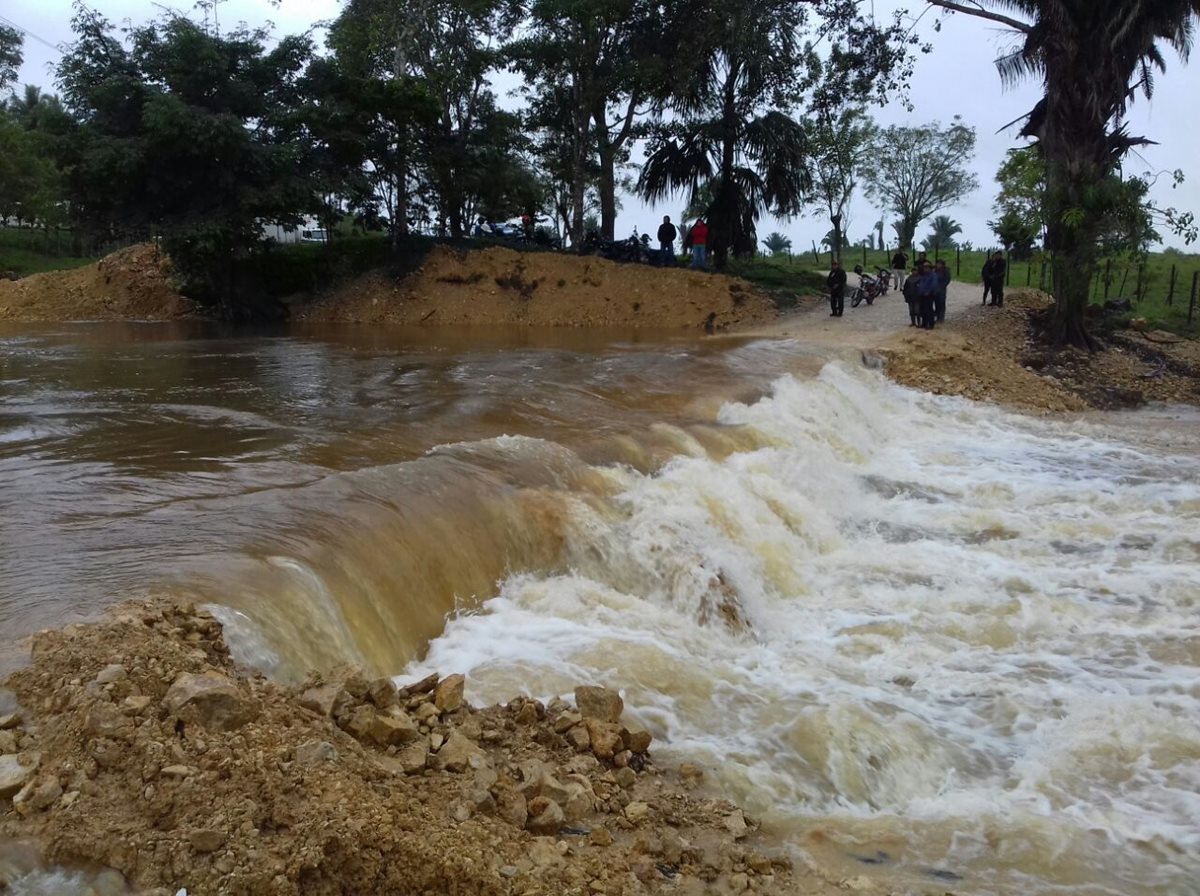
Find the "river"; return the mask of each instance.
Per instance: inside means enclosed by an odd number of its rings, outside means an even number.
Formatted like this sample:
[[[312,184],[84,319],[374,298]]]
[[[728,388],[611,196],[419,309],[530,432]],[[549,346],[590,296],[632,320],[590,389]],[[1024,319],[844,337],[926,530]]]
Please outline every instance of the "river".
[[[1039,419],[901,389],[849,358],[791,340],[698,340],[657,333],[316,329],[256,334],[186,324],[5,325],[0,349],[0,664],[19,663],[22,634],[94,616],[120,597],[175,594],[209,605],[223,621],[235,656],[285,680],[347,660],[408,680],[429,670],[467,672],[472,700],[564,694],[584,680],[615,685],[656,738],[660,759],[697,761],[783,840],[846,875],[880,876],[902,892],[1155,896],[1200,893],[1200,473],[1196,411],[1166,407],[1128,414]]]

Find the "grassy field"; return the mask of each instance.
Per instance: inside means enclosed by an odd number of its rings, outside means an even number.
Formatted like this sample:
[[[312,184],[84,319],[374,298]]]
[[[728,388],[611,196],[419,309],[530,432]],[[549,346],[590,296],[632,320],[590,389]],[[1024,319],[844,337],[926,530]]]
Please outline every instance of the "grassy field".
[[[77,268],[94,262],[96,257],[74,256],[69,234],[0,227],[0,274],[11,271],[21,277],[42,272]]]

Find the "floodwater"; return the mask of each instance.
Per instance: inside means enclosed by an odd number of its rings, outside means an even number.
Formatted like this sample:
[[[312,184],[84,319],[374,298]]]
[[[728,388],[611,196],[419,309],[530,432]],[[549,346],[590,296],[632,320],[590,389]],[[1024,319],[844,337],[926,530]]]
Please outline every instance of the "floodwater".
[[[723,788],[789,843],[848,876],[880,876],[902,892],[1155,896],[1200,893],[1200,471],[1196,411],[1173,409],[1043,420],[901,389],[859,365],[793,341],[698,341],[657,333],[320,329],[246,335],[192,324],[5,326],[0,347],[0,663],[18,661],[22,634],[94,615],[121,597],[177,593],[210,605],[225,622],[234,655],[284,680],[347,660],[405,679],[432,669],[467,672],[473,700],[564,694],[584,680],[614,685],[656,738],[657,756],[704,762]]]

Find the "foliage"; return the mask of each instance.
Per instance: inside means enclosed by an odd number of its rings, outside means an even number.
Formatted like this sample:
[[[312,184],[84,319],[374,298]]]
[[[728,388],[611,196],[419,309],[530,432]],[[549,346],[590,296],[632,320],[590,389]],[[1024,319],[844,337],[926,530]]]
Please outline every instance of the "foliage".
[[[655,202],[681,190],[690,201],[711,181],[713,199],[707,210],[714,266],[723,270],[729,253],[751,253],[756,244],[755,225],[764,209],[785,217],[800,213],[811,188],[807,132],[794,115],[806,100],[818,108],[833,108],[835,95],[852,104],[899,87],[908,74],[907,51],[899,16],[890,27],[877,24],[854,0],[830,0],[809,5],[782,0],[683,0],[669,7],[661,31],[687,34],[690,46],[671,98],[672,120],[660,120],[652,134],[637,188],[643,197]],[[834,48],[822,58],[810,39],[818,33]]]
[[[923,240],[923,248],[928,251],[935,248],[948,249],[955,249],[958,244],[954,237],[963,232],[961,225],[946,215],[937,215],[931,223],[932,229],[929,235]]]
[[[772,256],[779,255],[785,255],[790,252],[792,244],[789,238],[778,232],[772,232],[763,242],[764,247],[769,251]]]
[[[22,48],[23,42],[22,33],[0,22],[0,91],[5,90],[16,81],[18,71],[23,59]]]
[[[975,131],[956,116],[948,128],[936,123],[915,127],[894,126],[877,133],[872,149],[873,164],[866,172],[867,194],[900,216],[896,228],[901,246],[911,247],[918,225],[930,215],[954,203],[978,187],[978,179],[967,167],[973,158],[976,140]]]
[[[1010,84],[1030,75],[1041,79],[1045,95],[1027,116],[1022,135],[1034,138],[1045,167],[1045,200],[1046,248],[1054,253],[1055,310],[1047,331],[1051,343],[1095,347],[1085,327],[1087,273],[1093,269],[1105,224],[1127,207],[1128,190],[1111,181],[1128,149],[1149,141],[1128,134],[1124,114],[1139,91],[1149,99],[1153,91],[1155,72],[1166,69],[1161,45],[1170,45],[1186,60],[1200,12],[1200,0],[1118,0],[1094,5],[1071,0],[988,0],[968,7],[953,0],[928,0],[932,5],[1001,23],[1020,37],[1015,49],[996,60],[1001,80]]]
[[[866,166],[871,154],[875,128],[861,108],[850,107],[839,110],[836,115],[827,109],[819,110],[812,120],[808,130],[813,188],[812,202],[820,204],[832,225],[830,246],[835,256],[840,256],[849,224],[845,217],[845,212],[853,196],[860,173]]]

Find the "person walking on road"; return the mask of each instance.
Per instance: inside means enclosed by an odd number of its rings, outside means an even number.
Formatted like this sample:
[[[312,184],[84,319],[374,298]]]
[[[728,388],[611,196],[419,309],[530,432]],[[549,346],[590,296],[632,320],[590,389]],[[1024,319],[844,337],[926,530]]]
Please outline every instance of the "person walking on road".
[[[658,229],[657,236],[660,247],[660,259],[665,266],[676,266],[676,260],[673,245],[677,235],[677,229],[668,216],[663,216],[663,222]]]
[[[839,260],[835,258],[831,260],[831,269],[827,279],[827,287],[830,293],[831,316],[838,317],[843,316],[845,291],[847,280],[847,274],[841,267]]]
[[[934,271],[938,282],[938,289],[935,295],[935,315],[937,322],[943,322],[945,319],[948,288],[951,278],[946,262],[940,259],[936,262]]]
[[[894,281],[897,289],[903,291],[906,278],[906,272],[908,260],[906,253],[902,250],[898,249],[891,259],[891,265],[893,272]]]
[[[935,305],[939,284],[938,277],[927,260],[920,267],[917,289],[919,300],[919,315],[921,328],[931,330],[935,328]]]
[[[706,269],[706,245],[708,234],[708,229],[703,218],[698,218],[694,225],[689,229],[688,238],[691,244],[692,260],[690,267],[694,269]]]
[[[996,251],[984,265],[981,272],[984,287],[983,304],[999,307],[1003,305],[1003,296],[1007,265],[1002,252]],[[989,293],[991,297],[991,302],[988,301]]]
[[[919,326],[919,296],[918,292],[919,270],[915,268],[906,278],[902,292],[908,307],[910,318],[910,326]]]

